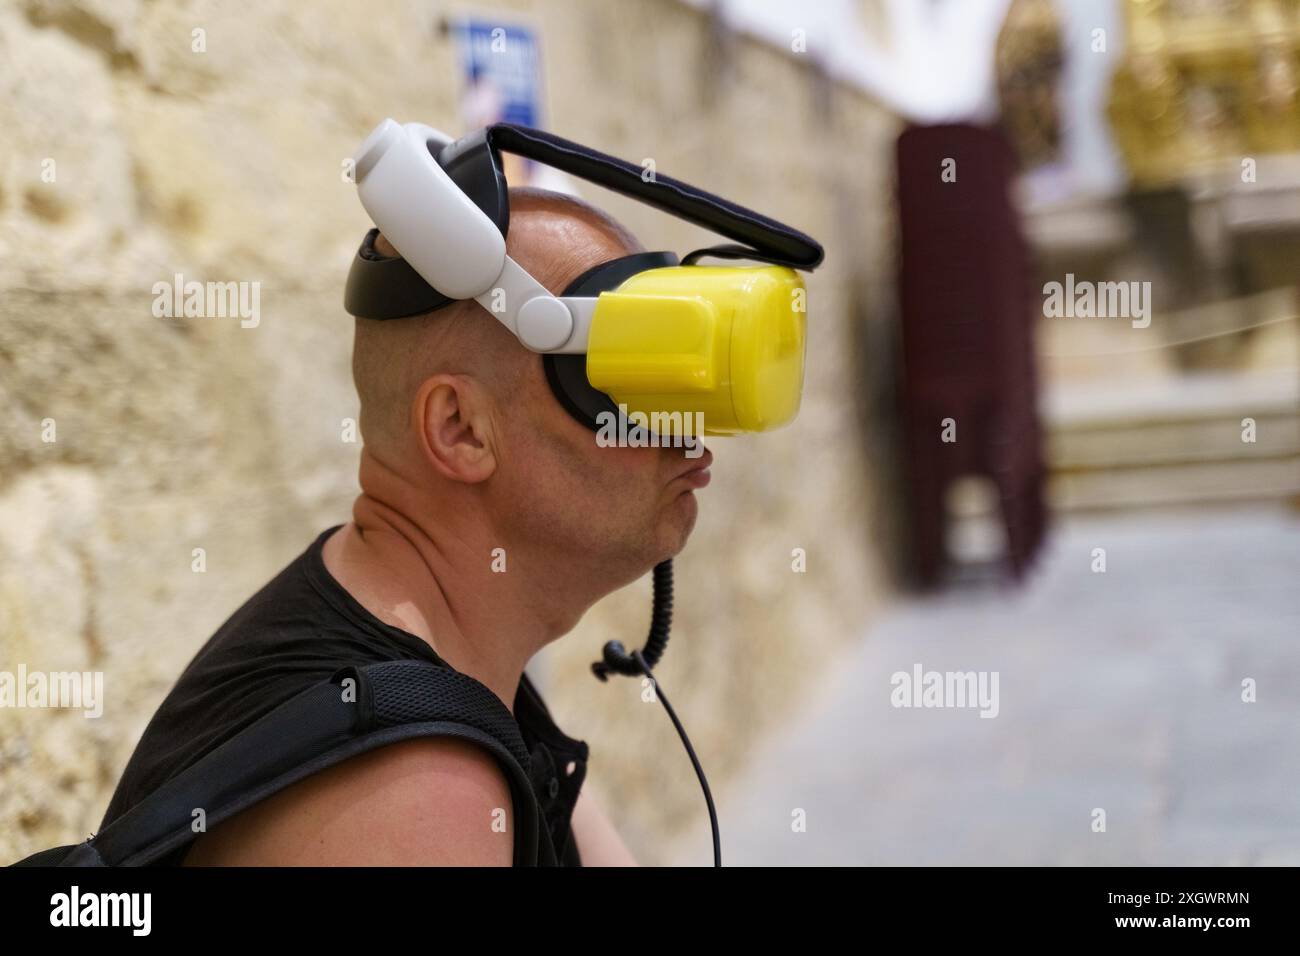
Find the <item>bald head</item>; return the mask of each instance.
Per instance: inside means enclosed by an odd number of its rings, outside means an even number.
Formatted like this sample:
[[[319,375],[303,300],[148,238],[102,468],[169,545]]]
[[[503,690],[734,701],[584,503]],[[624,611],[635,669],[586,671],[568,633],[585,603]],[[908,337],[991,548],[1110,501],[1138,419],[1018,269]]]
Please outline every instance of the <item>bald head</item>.
[[[420,385],[433,374],[445,373],[472,376],[494,395],[505,397],[517,391],[520,379],[539,358],[522,346],[498,319],[473,300],[464,300],[419,317],[382,321],[357,318],[353,357],[353,374],[361,405],[361,431],[368,450],[392,462],[401,457],[411,422],[411,407]],[[509,190],[510,218],[506,253],[556,296],[593,265],[643,250],[633,235],[608,214],[577,198],[541,189],[513,188]],[[398,256],[399,252],[380,234],[374,245],[381,255]]]

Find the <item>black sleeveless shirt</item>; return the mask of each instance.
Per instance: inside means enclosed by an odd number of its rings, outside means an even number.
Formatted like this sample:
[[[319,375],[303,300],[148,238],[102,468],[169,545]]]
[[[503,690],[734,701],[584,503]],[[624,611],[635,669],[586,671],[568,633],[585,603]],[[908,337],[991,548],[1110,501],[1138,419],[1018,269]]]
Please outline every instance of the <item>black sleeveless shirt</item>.
[[[375,617],[335,580],[323,563],[322,548],[337,526],[322,533],[314,543],[228,619],[191,661],[149,723],[120,780],[101,825],[101,830],[147,795],[273,709],[346,666],[407,659],[422,660],[449,667],[426,642]],[[513,714],[531,756],[529,777],[546,823],[539,838],[551,841],[555,858],[563,865],[581,865],[570,827],[571,815],[586,772],[587,743],[568,737],[556,726],[536,689],[525,673],[516,692]],[[167,861],[178,864],[189,847],[183,847]]]

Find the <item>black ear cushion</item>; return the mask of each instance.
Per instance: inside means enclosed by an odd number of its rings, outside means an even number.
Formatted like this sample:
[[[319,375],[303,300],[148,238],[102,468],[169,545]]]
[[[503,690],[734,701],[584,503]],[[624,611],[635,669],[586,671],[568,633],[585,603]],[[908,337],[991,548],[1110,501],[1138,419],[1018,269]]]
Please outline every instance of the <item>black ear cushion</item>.
[[[617,405],[608,395],[592,387],[587,378],[585,354],[547,354],[542,356],[547,380],[555,397],[574,419],[596,432],[599,428],[598,415],[603,412],[618,414]],[[601,292],[614,290],[634,274],[651,269],[678,265],[678,258],[673,252],[644,252],[618,258],[598,265],[588,270],[571,282],[562,294],[566,296],[597,296]]]
[[[546,354],[542,358],[545,373],[552,392],[570,415],[580,423],[593,430],[598,430],[598,417],[601,412],[617,413],[617,406],[608,395],[593,388],[586,378],[586,356],[569,354],[557,355]]]

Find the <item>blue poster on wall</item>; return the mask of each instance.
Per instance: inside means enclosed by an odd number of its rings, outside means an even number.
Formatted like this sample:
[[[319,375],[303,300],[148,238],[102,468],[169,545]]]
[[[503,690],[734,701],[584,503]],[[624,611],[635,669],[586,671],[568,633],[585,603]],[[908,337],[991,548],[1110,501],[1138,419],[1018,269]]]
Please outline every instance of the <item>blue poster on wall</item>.
[[[452,23],[464,77],[461,99],[461,116],[468,131],[495,122],[502,121],[540,127],[540,59],[539,40],[531,28],[474,18],[463,18]]]

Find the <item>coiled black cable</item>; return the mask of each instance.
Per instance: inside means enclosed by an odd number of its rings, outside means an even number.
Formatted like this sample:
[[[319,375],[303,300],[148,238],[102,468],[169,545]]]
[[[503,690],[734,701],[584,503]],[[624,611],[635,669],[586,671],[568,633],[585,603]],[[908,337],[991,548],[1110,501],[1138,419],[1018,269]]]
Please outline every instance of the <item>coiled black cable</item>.
[[[689,756],[705,797],[711,824],[714,861],[714,867],[721,867],[720,834],[715,806],[705,774],[685,730],[652,671],[661,658],[668,641],[671,625],[673,598],[673,584],[672,561],[669,559],[655,566],[653,573],[653,595],[651,624],[645,647],[641,650],[628,653],[621,642],[612,639],[604,645],[601,661],[592,664],[593,673],[602,681],[606,681],[610,673],[632,676],[643,675],[652,682],[656,696],[665,708]]]
[[[673,601],[673,578],[672,561],[670,559],[655,566],[653,573],[653,593],[652,616],[649,633],[641,654],[650,669],[657,665],[667,645],[671,625]],[[603,660],[592,664],[592,671],[604,682],[610,672],[629,676],[636,676],[642,673],[642,668],[620,641],[611,640],[603,647]]]

